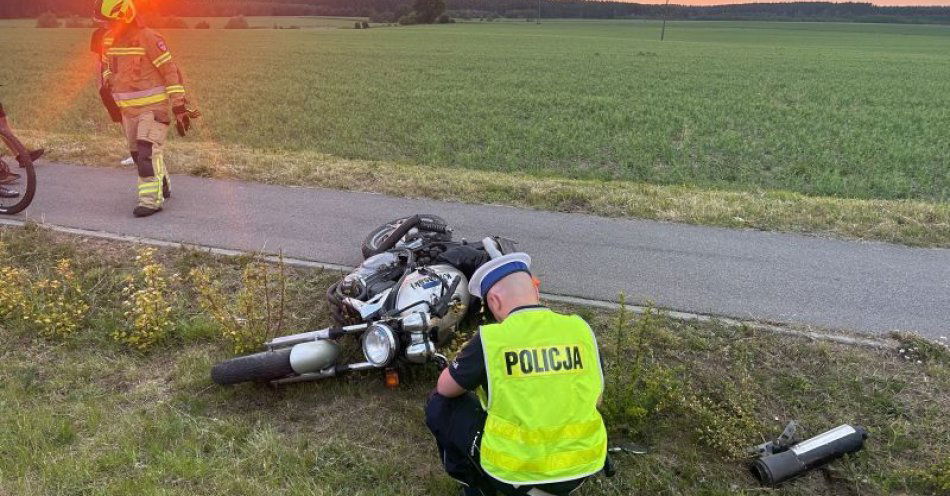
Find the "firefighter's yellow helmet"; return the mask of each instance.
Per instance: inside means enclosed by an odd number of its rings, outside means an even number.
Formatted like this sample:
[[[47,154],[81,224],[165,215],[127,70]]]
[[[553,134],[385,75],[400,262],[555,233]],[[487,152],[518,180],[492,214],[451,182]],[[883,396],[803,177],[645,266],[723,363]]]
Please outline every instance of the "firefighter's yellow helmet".
[[[135,19],[137,12],[133,0],[95,0],[95,10],[94,15],[96,19],[104,21],[120,21],[126,23],[130,23]]]

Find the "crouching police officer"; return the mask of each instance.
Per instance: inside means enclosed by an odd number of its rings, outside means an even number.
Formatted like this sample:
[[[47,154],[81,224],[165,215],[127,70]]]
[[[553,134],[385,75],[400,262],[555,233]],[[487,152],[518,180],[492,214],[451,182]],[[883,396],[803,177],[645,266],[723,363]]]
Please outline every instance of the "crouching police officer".
[[[582,484],[586,478],[604,468],[607,450],[606,430],[597,406],[603,391],[603,377],[597,343],[589,325],[581,317],[560,315],[539,304],[539,292],[529,271],[531,258],[525,253],[513,253],[495,258],[479,268],[471,278],[469,291],[484,301],[499,323],[483,326],[441,375],[426,407],[426,422],[436,439],[444,466],[449,475],[466,485],[462,490],[463,495],[525,495],[568,494]],[[478,399],[468,391],[476,391]]]
[[[133,159],[138,168],[138,204],[132,213],[137,217],[149,216],[161,210],[164,200],[170,197],[170,187],[165,165],[163,151],[169,127],[174,117],[179,134],[183,136],[190,127],[190,120],[199,117],[200,113],[190,105],[185,95],[182,76],[163,38],[140,21],[133,0],[95,0],[95,19],[108,26],[94,34],[93,48],[101,57],[101,81],[100,94],[113,119],[122,123]],[[173,117],[169,112],[170,99]]]

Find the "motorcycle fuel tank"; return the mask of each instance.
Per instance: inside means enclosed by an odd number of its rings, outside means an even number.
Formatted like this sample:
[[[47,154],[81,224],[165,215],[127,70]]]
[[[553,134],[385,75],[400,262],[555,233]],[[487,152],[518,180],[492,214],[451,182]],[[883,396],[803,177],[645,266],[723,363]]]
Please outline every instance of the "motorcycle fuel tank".
[[[460,321],[467,311],[471,297],[467,289],[468,281],[462,272],[452,266],[441,264],[422,268],[407,275],[397,289],[396,302],[396,309],[407,309],[401,316],[407,316],[414,312],[431,312],[430,304],[437,302],[457,277],[461,279],[453,296],[457,302],[443,318],[432,322],[433,326],[439,326],[439,342]]]

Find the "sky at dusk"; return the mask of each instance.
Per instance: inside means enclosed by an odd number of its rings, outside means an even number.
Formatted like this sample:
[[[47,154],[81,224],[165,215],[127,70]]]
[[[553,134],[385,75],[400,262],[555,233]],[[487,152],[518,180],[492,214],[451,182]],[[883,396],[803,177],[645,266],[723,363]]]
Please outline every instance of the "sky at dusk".
[[[882,6],[950,6],[950,0],[875,0],[870,2],[875,5]],[[669,3],[684,5],[722,5],[735,4],[758,3],[767,3],[767,1],[759,0],[673,0]],[[630,0],[632,1],[646,3],[657,3],[656,1]],[[793,1],[796,0],[778,0],[774,3]],[[866,0],[853,0],[862,3],[866,3]],[[815,0],[818,1],[826,1],[824,0]]]

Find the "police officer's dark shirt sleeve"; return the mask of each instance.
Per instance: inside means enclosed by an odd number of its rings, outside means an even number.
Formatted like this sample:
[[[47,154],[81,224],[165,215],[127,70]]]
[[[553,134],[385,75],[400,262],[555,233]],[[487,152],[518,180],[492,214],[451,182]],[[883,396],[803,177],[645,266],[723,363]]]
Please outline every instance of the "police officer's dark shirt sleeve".
[[[451,377],[463,388],[470,391],[474,390],[481,385],[487,389],[487,373],[486,373],[484,356],[479,333],[476,333],[463,347],[449,367]]]

